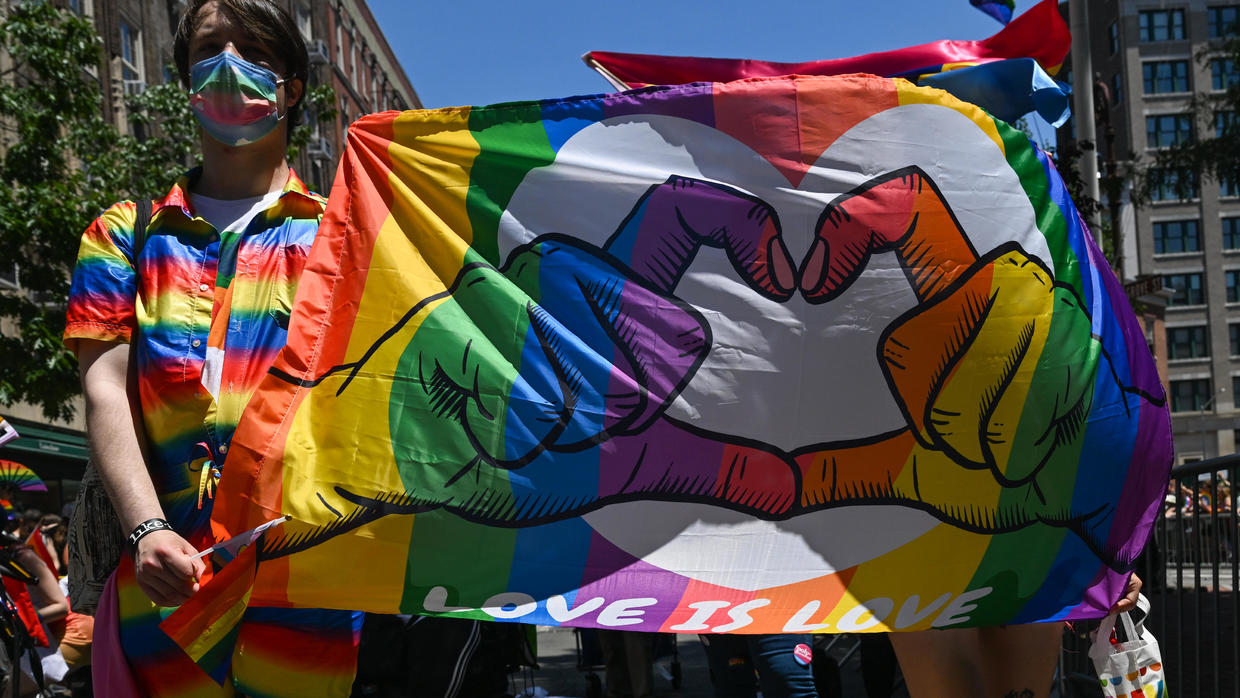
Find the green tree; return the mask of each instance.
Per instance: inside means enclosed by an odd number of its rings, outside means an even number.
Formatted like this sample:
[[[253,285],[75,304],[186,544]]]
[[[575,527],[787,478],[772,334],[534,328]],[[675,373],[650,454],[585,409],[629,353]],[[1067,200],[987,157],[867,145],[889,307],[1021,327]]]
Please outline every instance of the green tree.
[[[19,290],[0,290],[0,406],[21,401],[40,406],[46,417],[64,419],[73,415],[72,401],[80,392],[76,360],[62,345],[65,303],[82,230],[104,209],[117,200],[162,196],[171,182],[197,160],[198,131],[184,90],[177,84],[157,85],[127,100],[126,109],[133,134],[121,133],[105,115],[98,80],[90,73],[101,68],[101,43],[92,23],[46,2],[12,3],[0,26],[0,52],[9,60],[0,77],[0,272],[11,275],[15,266]],[[331,87],[310,89],[309,104],[316,106],[319,120],[334,118]],[[309,134],[298,128],[293,144],[304,143]]]

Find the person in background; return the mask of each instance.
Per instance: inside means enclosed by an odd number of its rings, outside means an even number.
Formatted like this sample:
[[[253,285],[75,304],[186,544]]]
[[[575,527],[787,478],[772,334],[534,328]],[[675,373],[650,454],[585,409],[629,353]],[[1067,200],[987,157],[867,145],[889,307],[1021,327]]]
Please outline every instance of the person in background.
[[[29,538],[31,534],[38,526],[43,517],[43,513],[39,509],[29,508],[23,512],[21,523],[18,529],[18,535],[23,541]]]
[[[701,635],[705,646],[716,698],[754,698],[760,686],[762,698],[818,698],[812,668],[812,636],[800,634],[734,635]]]
[[[1050,695],[1064,630],[1063,623],[1045,623],[975,628],[966,628],[890,633],[890,638],[900,664],[911,698],[1044,698]],[[1122,596],[1110,609],[1111,614],[1134,609],[1143,582],[1133,573]]]
[[[656,634],[652,633],[607,629],[598,629],[597,634],[605,665],[605,685],[607,698],[648,698],[653,695],[653,668]]]
[[[10,564],[34,577],[34,582],[23,583],[6,575],[3,580],[5,591],[16,607],[25,631],[33,639],[37,654],[48,679],[55,682],[63,678],[57,653],[61,636],[56,630],[68,613],[69,605],[54,574],[48,568],[39,555],[16,539],[6,536],[0,543],[3,549],[0,553],[6,564]],[[0,690],[0,695],[7,695],[11,688],[8,682],[15,675],[21,675],[21,696],[34,695],[39,689],[33,678],[28,656],[22,654],[20,671],[9,671],[4,685]]]

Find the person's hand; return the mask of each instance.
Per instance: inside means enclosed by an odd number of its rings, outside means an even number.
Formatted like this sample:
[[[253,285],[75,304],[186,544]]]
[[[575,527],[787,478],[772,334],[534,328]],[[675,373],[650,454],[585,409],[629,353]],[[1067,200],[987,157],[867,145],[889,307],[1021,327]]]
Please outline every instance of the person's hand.
[[[199,578],[206,568],[201,559],[191,559],[197,551],[179,535],[169,530],[160,530],[144,536],[138,543],[134,558],[135,574],[138,585],[155,604],[165,607],[179,606],[190,598],[199,588]]]
[[[1140,591],[1143,585],[1142,580],[1133,572],[1129,577],[1126,584],[1123,596],[1113,605],[1109,611],[1110,614],[1116,614],[1129,611],[1135,609]]]

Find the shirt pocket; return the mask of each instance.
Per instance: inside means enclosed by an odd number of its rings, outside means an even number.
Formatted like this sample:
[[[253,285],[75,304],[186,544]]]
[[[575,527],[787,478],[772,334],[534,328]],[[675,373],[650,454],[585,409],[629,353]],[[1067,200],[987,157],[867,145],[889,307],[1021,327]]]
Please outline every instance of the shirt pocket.
[[[287,331],[298,284],[305,265],[308,253],[308,247],[297,244],[287,244],[282,247],[277,261],[269,279],[269,295],[267,303],[268,313],[281,329]]]

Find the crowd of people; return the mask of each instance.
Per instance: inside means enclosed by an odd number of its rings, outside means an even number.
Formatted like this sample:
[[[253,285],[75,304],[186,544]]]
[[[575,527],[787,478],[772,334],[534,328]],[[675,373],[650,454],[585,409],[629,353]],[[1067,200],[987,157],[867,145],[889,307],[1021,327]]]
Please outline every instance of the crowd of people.
[[[1195,488],[1191,488],[1182,482],[1172,481],[1168,483],[1165,500],[1164,517],[1171,519],[1187,518],[1194,516],[1226,515],[1231,513],[1233,508],[1231,483],[1224,477],[1210,482],[1201,483]]]
[[[90,642],[82,648],[83,631],[94,638],[94,688],[101,695],[192,696],[292,696],[347,695],[358,685],[393,695],[473,696],[504,690],[492,670],[496,653],[523,646],[509,625],[310,609],[248,608],[238,626],[234,659],[222,685],[203,671],[158,628],[167,608],[182,604],[196,592],[207,570],[195,552],[212,544],[210,485],[221,476],[239,415],[286,337],[288,310],[326,203],[303,184],[285,160],[291,129],[298,121],[308,74],[307,50],[292,18],[271,0],[190,0],[175,32],[174,59],[202,132],[202,162],[154,202],[120,202],[103,213],[84,233],[70,293],[65,343],[79,357],[93,463],[128,538],[90,630],[74,629],[62,591],[45,582],[69,567],[61,551],[48,564],[30,561],[40,582],[28,586],[49,642],[69,669],[91,662]],[[1058,653],[1060,626],[1049,624],[892,634],[891,641],[913,696],[1046,695]],[[766,698],[815,696],[812,653],[806,636],[708,637],[707,648],[717,696],[753,696],[758,684]],[[610,697],[650,695],[650,636],[607,632],[603,638]],[[38,532],[51,550],[62,551],[64,521],[36,516],[24,533]],[[1136,581],[1118,607],[1135,602]],[[890,656],[890,650],[875,646],[872,656]]]
[[[0,653],[0,665],[3,669],[4,682],[0,689],[0,695],[11,695],[11,682],[19,682],[18,692],[25,697],[43,690],[40,679],[50,688],[42,693],[46,696],[71,694],[70,686],[78,686],[80,695],[90,684],[90,672],[93,619],[90,615],[74,613],[68,595],[68,559],[66,519],[72,515],[72,505],[66,506],[61,515],[44,513],[32,508],[23,509],[12,488],[7,486],[0,493],[0,508],[3,524],[0,534],[0,567],[4,570],[2,603],[8,626],[13,629]]]

